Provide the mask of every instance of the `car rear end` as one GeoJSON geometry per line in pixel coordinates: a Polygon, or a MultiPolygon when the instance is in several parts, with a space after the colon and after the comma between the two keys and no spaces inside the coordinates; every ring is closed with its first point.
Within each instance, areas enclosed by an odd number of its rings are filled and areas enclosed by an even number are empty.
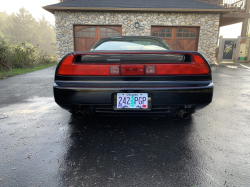
{"type": "Polygon", "coordinates": [[[65,109],[80,116],[84,114],[95,115],[153,115],[170,116],[174,117],[177,114],[184,118],[188,118],[191,113],[198,109],[202,108],[211,103],[213,95],[213,87],[211,71],[209,64],[203,56],[197,52],[173,51],[152,51],[138,51],[94,51],[74,53],[70,53],[65,56],[58,65],[55,75],[54,92],[54,96],[56,103],[65,109]]]}

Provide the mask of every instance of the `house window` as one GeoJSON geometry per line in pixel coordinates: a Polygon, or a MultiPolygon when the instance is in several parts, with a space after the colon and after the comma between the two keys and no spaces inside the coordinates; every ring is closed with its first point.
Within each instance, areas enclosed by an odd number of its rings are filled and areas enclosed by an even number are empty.
{"type": "Polygon", "coordinates": [[[120,35],[119,32],[113,29],[107,28],[100,28],[100,36],[102,37],[106,37],[119,36],[120,35]]]}
{"type": "Polygon", "coordinates": [[[185,37],[183,38],[190,37],[195,37],[195,33],[191,31],[184,29],[177,28],[176,38],[177,37],[185,37]]]}
{"type": "Polygon", "coordinates": [[[96,28],[95,27],[92,27],[88,28],[82,29],[76,32],[76,37],[87,37],[91,36],[95,37],[96,35],[96,28]]]}
{"type": "Polygon", "coordinates": [[[154,32],[153,35],[153,36],[162,37],[172,37],[172,28],[168,28],[166,29],[162,29],[154,32]]]}

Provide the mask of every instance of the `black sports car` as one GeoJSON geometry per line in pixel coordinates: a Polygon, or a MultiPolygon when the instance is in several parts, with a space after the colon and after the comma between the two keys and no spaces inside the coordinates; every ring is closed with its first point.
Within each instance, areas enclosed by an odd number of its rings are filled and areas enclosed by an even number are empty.
{"type": "Polygon", "coordinates": [[[195,110],[203,107],[211,103],[213,95],[213,84],[210,66],[206,59],[198,52],[184,51],[173,51],[162,39],[155,37],[127,36],[115,37],[103,38],[96,43],[90,51],[84,52],[75,52],[69,53],[62,59],[58,65],[55,73],[54,96],[56,103],[63,108],[75,114],[80,117],[86,114],[93,115],[166,115],[174,117],[178,114],[181,118],[188,118],[195,110]]]}

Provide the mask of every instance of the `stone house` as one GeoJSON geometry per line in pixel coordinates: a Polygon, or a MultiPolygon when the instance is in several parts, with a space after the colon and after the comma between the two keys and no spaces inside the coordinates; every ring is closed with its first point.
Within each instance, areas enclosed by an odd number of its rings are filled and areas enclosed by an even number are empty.
{"type": "Polygon", "coordinates": [[[214,53],[216,48],[219,31],[220,17],[223,13],[230,11],[228,9],[218,6],[193,0],[157,0],[153,1],[145,0],[128,0],[124,1],[120,0],[72,0],[68,1],[62,0],[62,2],[42,7],[55,15],[55,20],[57,43],[57,52],[59,61],[66,53],[73,51],[88,51],[100,38],[112,36],[128,36],[132,35],[139,36],[157,36],[162,38],[172,49],[177,50],[199,51],[206,57],[209,62],[213,62],[214,53]]]}

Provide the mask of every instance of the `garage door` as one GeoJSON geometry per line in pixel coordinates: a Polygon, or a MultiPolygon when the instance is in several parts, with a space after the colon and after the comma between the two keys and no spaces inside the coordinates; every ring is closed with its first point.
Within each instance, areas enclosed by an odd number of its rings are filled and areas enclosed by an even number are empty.
{"type": "Polygon", "coordinates": [[[74,26],[74,50],[77,51],[89,51],[94,44],[100,39],[104,37],[121,36],[122,34],[122,27],[120,26],[74,26]]]}
{"type": "Polygon", "coordinates": [[[197,51],[198,49],[199,27],[166,27],[152,26],[151,33],[152,36],[156,36],[161,38],[174,50],[180,50],[193,51],[197,51]]]}

